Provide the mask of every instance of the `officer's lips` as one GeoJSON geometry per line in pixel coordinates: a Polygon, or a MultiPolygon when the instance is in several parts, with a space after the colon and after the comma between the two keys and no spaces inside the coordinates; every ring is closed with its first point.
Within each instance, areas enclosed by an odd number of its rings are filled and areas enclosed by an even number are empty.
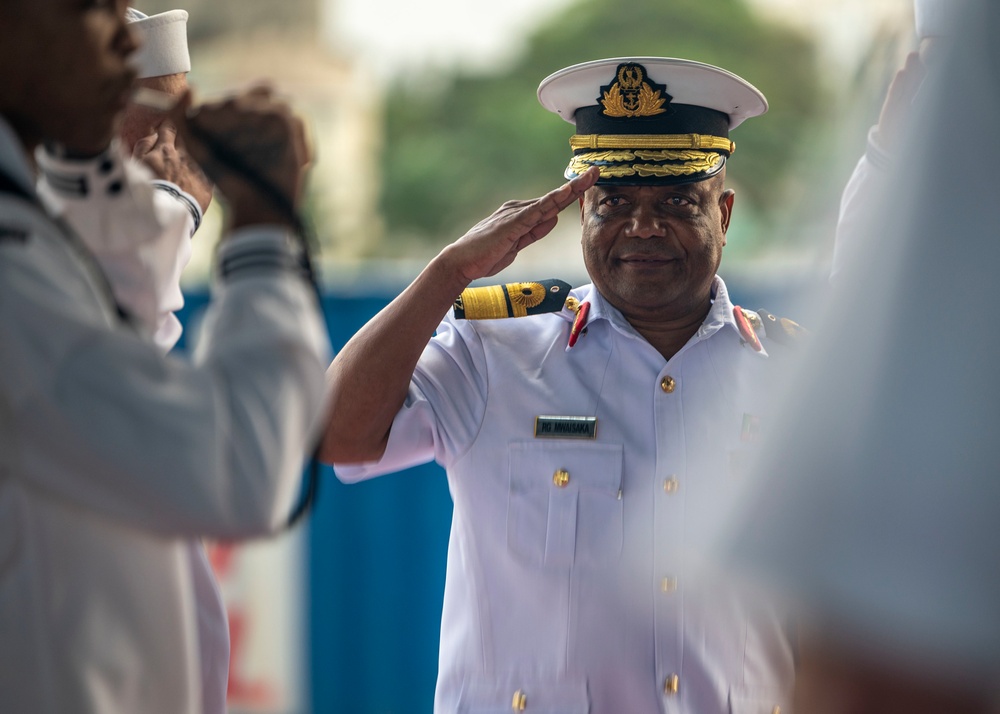
{"type": "Polygon", "coordinates": [[[627,267],[637,269],[653,269],[663,267],[678,262],[678,258],[672,256],[659,254],[634,253],[622,255],[618,258],[619,262],[627,267]]]}

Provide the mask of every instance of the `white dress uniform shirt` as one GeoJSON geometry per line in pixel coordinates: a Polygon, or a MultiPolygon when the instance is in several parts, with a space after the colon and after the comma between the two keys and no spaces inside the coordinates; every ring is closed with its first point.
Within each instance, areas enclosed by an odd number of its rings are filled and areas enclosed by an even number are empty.
{"type": "Polygon", "coordinates": [[[587,331],[572,349],[565,349],[574,314],[569,311],[507,320],[463,321],[446,318],[418,362],[404,406],[395,418],[384,457],[376,464],[336,467],[340,479],[351,482],[435,459],[446,467],[454,508],[444,600],[436,712],[552,712],[695,712],[705,714],[772,712],[783,704],[792,680],[792,652],[778,617],[735,594],[700,567],[700,544],[739,487],[740,472],[763,414],[757,387],[766,381],[775,361],[744,342],[736,326],[725,284],[716,278],[713,307],[696,335],[668,362],[590,285],[571,292],[592,305],[587,331]],[[597,417],[596,439],[535,438],[538,416],[597,417]]]}
{"type": "MultiPolygon", "coordinates": [[[[281,232],[260,226],[232,236],[220,249],[220,277],[194,365],[170,358],[118,318],[106,286],[84,252],[33,201],[7,193],[0,195],[0,544],[0,698],[4,712],[197,712],[203,709],[197,594],[200,587],[191,540],[200,536],[238,538],[270,532],[285,520],[297,495],[302,462],[322,412],[323,376],[329,349],[310,286],[298,275],[295,251],[281,232]]],[[[12,131],[0,119],[0,169],[27,193],[32,192],[32,174],[12,131]]]]}
{"type": "MultiPolygon", "coordinates": [[[[164,353],[173,348],[183,331],[175,313],[185,305],[179,279],[191,256],[191,240],[204,215],[195,199],[172,182],[156,179],[144,164],[123,157],[117,143],[101,155],[83,160],[59,158],[43,147],[35,151],[40,173],[37,191],[51,214],[59,217],[71,227],[99,263],[118,302],[164,353]]],[[[219,589],[201,541],[193,540],[189,545],[192,582],[197,612],[199,650],[204,714],[225,714],[227,699],[230,647],[227,615],[219,589]]]]}

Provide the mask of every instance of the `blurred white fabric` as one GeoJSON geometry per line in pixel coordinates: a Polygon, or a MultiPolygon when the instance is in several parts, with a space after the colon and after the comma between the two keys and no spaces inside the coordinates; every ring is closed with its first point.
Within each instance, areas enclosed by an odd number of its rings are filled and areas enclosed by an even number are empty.
{"type": "Polygon", "coordinates": [[[850,644],[865,646],[869,653],[928,671],[977,678],[991,687],[1000,663],[1000,382],[997,378],[1000,334],[991,326],[1000,266],[1000,235],[993,203],[1000,194],[1000,136],[997,124],[1000,106],[1000,2],[979,0],[955,5],[965,12],[956,18],[959,41],[944,52],[914,101],[912,127],[884,184],[867,197],[871,211],[859,249],[848,259],[796,374],[789,377],[789,399],[769,433],[750,498],[723,542],[725,557],[753,570],[774,586],[797,595],[833,624],[850,644]]]}

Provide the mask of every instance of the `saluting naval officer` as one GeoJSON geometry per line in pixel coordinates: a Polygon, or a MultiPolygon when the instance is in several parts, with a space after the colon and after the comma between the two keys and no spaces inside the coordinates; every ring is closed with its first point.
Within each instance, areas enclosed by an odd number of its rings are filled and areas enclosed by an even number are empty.
{"type": "MultiPolygon", "coordinates": [[[[36,149],[44,144],[72,147],[82,155],[97,155],[109,146],[134,86],[136,38],[126,21],[125,1],[0,0],[0,67],[0,275],[0,617],[0,708],[3,712],[172,714],[212,710],[210,694],[224,695],[224,652],[206,650],[196,538],[237,538],[268,534],[286,522],[298,493],[302,461],[323,411],[322,380],[328,345],[311,284],[305,277],[294,215],[309,157],[301,122],[263,90],[191,109],[186,97],[168,114],[194,158],[205,164],[230,204],[233,229],[219,248],[215,295],[193,363],[169,357],[153,341],[155,315],[130,315],[87,246],[36,190],[36,149]],[[267,191],[219,161],[207,146],[220,142],[271,187],[267,191]]],[[[89,190],[115,190],[99,166],[87,179],[89,190]]],[[[140,188],[122,181],[119,192],[140,188]]]]}
{"type": "Polygon", "coordinates": [[[435,712],[773,712],[783,706],[793,678],[792,651],[780,618],[765,605],[743,597],[699,566],[698,545],[735,491],[741,465],[765,416],[754,387],[769,378],[772,346],[794,326],[733,306],[718,269],[734,205],[734,192],[725,187],[725,167],[734,149],[729,130],[767,110],[766,98],[748,82],[720,68],[681,59],[638,57],[598,60],[563,69],[543,80],[537,92],[542,105],[575,125],[567,185],[535,201],[511,201],[440,253],[402,294],[353,338],[328,369],[331,403],[324,455],[344,481],[360,480],[434,459],[446,467],[454,508],[445,591],[435,712]],[[574,289],[554,279],[468,289],[469,283],[508,266],[520,250],[552,229],[556,212],[580,196],[583,257],[593,283],[574,289]]]}

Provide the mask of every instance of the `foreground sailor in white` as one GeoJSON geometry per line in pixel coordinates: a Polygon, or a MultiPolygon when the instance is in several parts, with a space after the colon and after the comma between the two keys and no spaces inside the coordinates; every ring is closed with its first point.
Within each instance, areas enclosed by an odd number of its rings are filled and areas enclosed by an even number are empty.
{"type": "Polygon", "coordinates": [[[988,209],[998,193],[1000,86],[995,79],[1000,62],[1000,6],[992,0],[916,0],[915,13],[921,45],[893,81],[877,127],[843,202],[836,282],[821,311],[824,330],[809,347],[792,381],[792,396],[775,414],[775,427],[766,437],[765,456],[750,475],[756,496],[733,521],[723,552],[736,567],[799,599],[803,617],[795,711],[811,714],[995,714],[1000,711],[1000,569],[996,568],[1000,532],[1000,441],[1000,383],[995,379],[999,333],[984,327],[983,311],[996,301],[996,267],[1000,262],[995,216],[988,209]],[[977,136],[975,161],[956,160],[950,136],[977,136]],[[918,304],[922,330],[913,330],[907,318],[918,304]],[[928,374],[943,378],[925,389],[928,374]]]}
{"type": "MultiPolygon", "coordinates": [[[[319,391],[328,347],[311,286],[302,277],[287,211],[215,162],[211,172],[232,207],[234,230],[221,248],[217,298],[207,318],[200,352],[193,365],[166,357],[149,339],[149,326],[122,315],[98,266],[71,231],[50,216],[35,194],[34,148],[46,141],[97,153],[109,145],[135,77],[129,59],[137,44],[124,19],[125,3],[82,4],[68,0],[4,0],[0,17],[10,34],[0,48],[0,255],[0,644],[0,709],[20,712],[202,712],[202,688],[190,541],[201,536],[235,538],[269,533],[286,520],[298,492],[302,460],[323,405],[319,391]]],[[[203,106],[191,121],[210,135],[239,127],[245,139],[232,147],[292,204],[297,201],[308,156],[299,121],[259,91],[223,105],[203,106]]],[[[198,160],[209,158],[202,144],[188,133],[183,103],[172,116],[198,160]]]]}
{"type": "Polygon", "coordinates": [[[435,711],[442,712],[772,712],[783,706],[792,682],[792,651],[779,616],[699,568],[698,548],[737,486],[742,465],[765,416],[756,387],[769,382],[776,339],[785,339],[795,325],[734,307],[717,272],[735,198],[724,186],[725,164],[734,148],[728,130],[767,109],[761,92],[730,72],[691,61],[624,57],[569,67],[544,80],[538,92],[543,105],[576,125],[568,185],[534,201],[511,201],[440,253],[408,288],[349,343],[327,371],[332,402],[324,455],[344,481],[367,478],[434,459],[447,468],[454,509],[444,606],[435,711]],[[583,255],[593,284],[573,290],[554,280],[466,290],[470,282],[506,268],[521,249],[551,231],[558,211],[580,197],[583,255]]]}
{"type": "MultiPolygon", "coordinates": [[[[179,279],[191,256],[193,237],[212,198],[212,185],[177,140],[176,131],[163,114],[132,102],[127,106],[115,141],[96,156],[72,147],[48,143],[34,152],[39,170],[38,195],[51,213],[67,223],[99,263],[119,304],[130,314],[133,324],[167,353],[181,337],[181,324],[174,313],[185,305],[179,279]]],[[[198,651],[205,714],[222,714],[226,709],[230,661],[229,629],[225,608],[200,538],[189,543],[192,580],[199,622],[198,651]]],[[[133,59],[139,74],[134,86],[159,91],[178,100],[188,89],[187,74],[191,67],[187,43],[187,11],[173,10],[150,17],[130,7],[125,17],[143,44],[133,59]]]]}

